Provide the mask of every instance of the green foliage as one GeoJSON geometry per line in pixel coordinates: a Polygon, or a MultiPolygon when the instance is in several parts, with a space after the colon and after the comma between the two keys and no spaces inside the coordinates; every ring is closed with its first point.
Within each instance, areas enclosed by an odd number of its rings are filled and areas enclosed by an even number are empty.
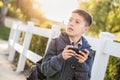
{"type": "Polygon", "coordinates": [[[120,18],[120,1],[118,0],[90,0],[87,2],[80,2],[80,8],[84,9],[91,13],[93,17],[93,24],[91,28],[91,31],[96,34],[96,33],[98,34],[99,32],[106,31],[110,32],[115,33],[120,31],[120,22],[119,24],[120,18]]]}
{"type": "Polygon", "coordinates": [[[4,26],[0,25],[0,39],[7,40],[8,40],[9,34],[10,33],[10,29],[4,26]]]}
{"type": "Polygon", "coordinates": [[[47,38],[35,35],[33,35],[30,47],[30,51],[31,50],[36,53],[42,56],[44,55],[47,43],[48,39],[47,38]]]}
{"type": "Polygon", "coordinates": [[[20,9],[16,9],[14,6],[10,6],[7,13],[7,16],[11,16],[10,17],[19,19],[23,21],[26,21],[26,16],[24,15],[23,14],[21,10],[20,9]]]}
{"type": "Polygon", "coordinates": [[[111,56],[109,60],[109,62],[107,68],[107,69],[104,80],[120,80],[120,74],[119,76],[120,72],[120,58],[119,58],[112,56],[111,56]]]}
{"type": "Polygon", "coordinates": [[[16,7],[16,0],[11,0],[8,5],[8,9],[7,16],[14,18],[15,18],[19,19],[23,21],[26,21],[26,17],[20,9],[16,7]]]}
{"type": "MultiPolygon", "coordinates": [[[[46,47],[48,39],[49,38],[47,38],[40,36],[36,35],[33,35],[31,42],[30,49],[31,50],[34,52],[35,52],[40,55],[43,56],[45,52],[46,47]]],[[[44,28],[50,28],[51,26],[51,25],[44,23],[40,25],[37,26],[42,26],[44,28]]]]}

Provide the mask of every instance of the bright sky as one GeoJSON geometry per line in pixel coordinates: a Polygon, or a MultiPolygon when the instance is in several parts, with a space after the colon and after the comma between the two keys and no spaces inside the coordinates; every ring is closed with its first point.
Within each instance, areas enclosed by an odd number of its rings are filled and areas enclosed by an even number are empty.
{"type": "Polygon", "coordinates": [[[49,19],[50,19],[62,22],[62,21],[66,21],[69,17],[71,12],[72,11],[77,8],[78,8],[78,4],[77,0],[35,0],[37,1],[41,3],[42,3],[42,9],[45,14],[45,16],[49,19]]]}

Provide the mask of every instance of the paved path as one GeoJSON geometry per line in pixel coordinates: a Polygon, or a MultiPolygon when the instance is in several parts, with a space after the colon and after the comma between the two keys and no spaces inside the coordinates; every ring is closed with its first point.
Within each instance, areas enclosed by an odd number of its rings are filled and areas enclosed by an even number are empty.
{"type": "Polygon", "coordinates": [[[8,56],[7,52],[8,54],[7,49],[7,42],[5,41],[0,40],[0,80],[25,80],[25,76],[22,74],[18,73],[14,71],[13,70],[14,65],[11,63],[9,63],[11,62],[6,59],[8,58],[7,54],[8,56]]]}

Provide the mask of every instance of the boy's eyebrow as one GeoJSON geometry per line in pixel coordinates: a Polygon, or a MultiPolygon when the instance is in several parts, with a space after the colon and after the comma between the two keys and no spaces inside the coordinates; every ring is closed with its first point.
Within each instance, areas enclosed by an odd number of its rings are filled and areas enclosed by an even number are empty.
{"type": "MultiPolygon", "coordinates": [[[[74,19],[73,17],[68,18],[70,19],[74,19]]],[[[77,19],[75,18],[77,20],[78,20],[82,21],[78,18],[77,19]]]]}
{"type": "Polygon", "coordinates": [[[76,19],[76,20],[81,21],[80,19],[76,19]]]}

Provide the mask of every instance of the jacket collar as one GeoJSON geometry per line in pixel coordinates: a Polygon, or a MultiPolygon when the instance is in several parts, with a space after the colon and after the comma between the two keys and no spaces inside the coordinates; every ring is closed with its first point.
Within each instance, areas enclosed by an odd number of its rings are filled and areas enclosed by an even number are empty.
{"type": "MultiPolygon", "coordinates": [[[[66,32],[62,32],[60,36],[60,38],[67,44],[65,45],[70,45],[71,43],[69,37],[66,32]]],[[[82,48],[86,48],[91,47],[88,43],[86,39],[82,36],[81,38],[82,40],[82,48]]]]}

